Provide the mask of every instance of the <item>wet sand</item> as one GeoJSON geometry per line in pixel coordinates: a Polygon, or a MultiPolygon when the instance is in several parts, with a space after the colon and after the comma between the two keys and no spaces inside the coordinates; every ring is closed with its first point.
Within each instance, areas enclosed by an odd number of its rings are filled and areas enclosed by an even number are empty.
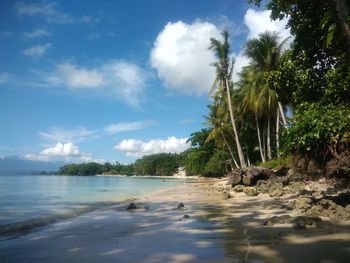
{"type": "Polygon", "coordinates": [[[127,203],[87,213],[78,217],[61,221],[14,239],[0,242],[0,262],[325,262],[348,262],[350,255],[350,228],[348,223],[338,224],[330,223],[319,229],[311,229],[297,230],[288,225],[276,225],[270,228],[262,224],[267,217],[289,213],[277,206],[284,201],[265,197],[248,197],[242,194],[225,201],[218,192],[211,190],[210,186],[218,182],[218,180],[201,180],[196,183],[189,183],[155,192],[144,196],[136,201],[138,209],[126,210],[127,203]],[[186,206],[182,209],[177,209],[178,202],[183,202],[186,206]],[[183,216],[189,214],[189,219],[183,216]]]}

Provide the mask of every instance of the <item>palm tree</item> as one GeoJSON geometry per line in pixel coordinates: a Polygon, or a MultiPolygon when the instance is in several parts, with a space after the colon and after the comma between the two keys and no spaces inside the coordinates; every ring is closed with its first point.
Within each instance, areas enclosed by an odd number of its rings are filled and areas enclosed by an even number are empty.
{"type": "Polygon", "coordinates": [[[228,121],[226,112],[223,109],[222,104],[219,104],[217,100],[212,104],[207,106],[210,110],[209,115],[204,117],[207,121],[207,124],[211,126],[213,128],[212,129],[207,138],[206,141],[207,142],[214,140],[216,145],[220,148],[222,148],[226,147],[230,154],[232,160],[231,161],[231,165],[233,169],[232,161],[233,162],[235,167],[239,169],[239,166],[232,151],[227,139],[226,140],[225,132],[225,128],[227,128],[227,121],[228,121]]]}
{"type": "Polygon", "coordinates": [[[279,38],[277,33],[267,31],[267,32],[260,34],[258,38],[248,41],[245,47],[245,53],[251,60],[250,64],[243,76],[245,80],[243,83],[247,90],[243,104],[246,108],[250,108],[255,112],[257,129],[259,140],[259,145],[262,161],[268,160],[272,158],[271,139],[271,128],[274,124],[271,124],[271,119],[276,117],[276,145],[277,151],[279,146],[279,138],[278,134],[279,130],[279,118],[281,117],[284,127],[287,129],[288,125],[282,105],[278,100],[276,92],[270,89],[265,78],[265,74],[274,70],[277,68],[282,54],[282,48],[287,39],[279,43],[279,38]],[[266,123],[263,133],[267,134],[262,143],[261,142],[258,117],[265,117],[266,123]],[[261,144],[266,145],[266,159],[265,152],[261,144]]]}
{"type": "Polygon", "coordinates": [[[226,97],[232,126],[238,154],[240,162],[240,166],[245,169],[246,163],[239,139],[232,107],[232,104],[230,90],[230,84],[233,84],[231,80],[232,76],[234,61],[229,58],[229,52],[230,46],[228,41],[229,35],[227,31],[224,31],[222,34],[224,41],[222,42],[214,38],[210,38],[210,44],[209,49],[213,50],[218,60],[218,61],[212,64],[216,69],[216,77],[213,83],[210,94],[211,94],[213,90],[217,90],[221,97],[226,97]]]}
{"type": "Polygon", "coordinates": [[[260,123],[263,116],[265,105],[263,105],[262,100],[259,99],[260,97],[261,78],[258,72],[256,72],[254,67],[247,66],[242,69],[240,73],[240,78],[238,83],[237,83],[240,88],[240,92],[243,94],[243,98],[240,107],[243,114],[246,113],[251,112],[254,114],[258,140],[259,145],[259,149],[262,162],[266,162],[266,156],[265,152],[266,152],[265,148],[262,143],[263,140],[260,127],[260,123]]]}

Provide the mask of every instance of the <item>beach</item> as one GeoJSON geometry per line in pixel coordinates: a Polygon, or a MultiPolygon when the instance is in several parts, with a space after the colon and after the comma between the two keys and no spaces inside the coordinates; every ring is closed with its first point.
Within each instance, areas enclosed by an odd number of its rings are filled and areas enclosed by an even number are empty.
{"type": "Polygon", "coordinates": [[[267,196],[250,197],[242,193],[237,193],[228,200],[218,188],[225,187],[226,180],[214,179],[200,179],[196,182],[186,183],[173,187],[166,188],[111,207],[106,207],[46,226],[22,236],[1,242],[0,249],[0,262],[347,262],[350,252],[350,222],[334,223],[329,221],[316,228],[296,229],[289,224],[263,225],[270,216],[289,214],[293,215],[293,211],[281,208],[281,204],[287,202],[289,197],[272,198],[267,196]],[[126,209],[130,202],[136,203],[137,209],[126,209]],[[184,204],[184,208],[177,208],[180,202],[184,204]]]}

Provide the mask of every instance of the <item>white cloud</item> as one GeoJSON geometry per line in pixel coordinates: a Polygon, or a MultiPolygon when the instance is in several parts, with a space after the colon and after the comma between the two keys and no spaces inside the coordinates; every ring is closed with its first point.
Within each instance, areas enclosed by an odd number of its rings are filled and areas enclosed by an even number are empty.
{"type": "Polygon", "coordinates": [[[214,79],[215,69],[210,64],[216,60],[213,52],[208,49],[211,37],[220,38],[220,30],[214,24],[207,22],[197,21],[191,24],[187,24],[181,21],[173,23],[170,21],[158,35],[154,43],[153,49],[151,50],[150,59],[151,66],[157,70],[158,76],[164,83],[167,88],[175,90],[187,95],[199,95],[207,93],[214,79]]]}
{"type": "Polygon", "coordinates": [[[88,89],[98,91],[102,94],[108,95],[109,97],[114,96],[119,98],[125,101],[132,106],[138,106],[140,102],[149,77],[148,73],[137,65],[129,62],[118,60],[112,60],[106,62],[103,64],[94,68],[88,68],[77,65],[71,62],[64,62],[56,65],[55,69],[51,73],[45,72],[41,72],[41,80],[44,82],[39,84],[41,86],[48,86],[65,87],[72,90],[79,90],[88,89]]]}
{"type": "Polygon", "coordinates": [[[24,155],[24,158],[28,160],[38,160],[42,161],[57,160],[61,160],[79,162],[85,162],[92,161],[94,160],[91,155],[92,154],[85,153],[80,152],[78,146],[71,142],[65,143],[58,142],[54,146],[44,149],[38,153],[36,154],[31,153],[24,155]]]}
{"type": "Polygon", "coordinates": [[[178,139],[174,137],[170,137],[165,140],[158,139],[154,139],[147,142],[141,141],[143,140],[127,139],[123,140],[118,144],[113,147],[117,150],[126,153],[126,156],[133,157],[141,157],[145,155],[160,153],[179,153],[184,151],[189,148],[189,144],[187,142],[187,138],[182,138],[178,139]]]}
{"type": "Polygon", "coordinates": [[[53,128],[48,131],[40,131],[39,134],[42,137],[48,140],[54,141],[58,141],[66,143],[69,142],[80,142],[89,139],[94,138],[98,136],[96,131],[87,129],[88,128],[83,127],[79,127],[75,129],[69,130],[56,127],[54,128],[53,128]]]}
{"type": "Polygon", "coordinates": [[[47,44],[40,45],[36,45],[23,50],[24,55],[34,58],[39,58],[45,55],[50,47],[51,47],[51,43],[45,43],[47,44]]]}
{"type": "Polygon", "coordinates": [[[36,29],[30,32],[23,32],[23,35],[27,38],[37,38],[45,36],[50,36],[51,34],[44,29],[39,29],[41,28],[37,29],[36,29]]]}
{"type": "Polygon", "coordinates": [[[18,15],[23,16],[42,16],[47,22],[52,23],[64,24],[65,23],[71,23],[75,22],[75,19],[70,15],[57,10],[56,7],[57,7],[57,3],[53,2],[49,3],[45,2],[37,3],[30,3],[20,2],[15,5],[15,8],[18,15]]]}
{"type": "Polygon", "coordinates": [[[72,156],[76,156],[80,155],[80,153],[78,147],[72,143],[62,143],[58,142],[55,146],[45,149],[40,152],[40,155],[47,156],[63,156],[67,157],[72,156]]]}
{"type": "Polygon", "coordinates": [[[123,132],[138,130],[143,129],[146,127],[153,125],[157,124],[156,123],[155,121],[138,121],[134,122],[123,122],[119,123],[111,124],[105,127],[104,129],[107,134],[111,135],[123,132]]]}
{"type": "Polygon", "coordinates": [[[248,9],[244,17],[244,24],[248,27],[249,31],[247,38],[249,39],[258,37],[259,34],[264,32],[268,30],[269,31],[275,31],[279,33],[281,38],[284,39],[290,36],[290,33],[288,29],[286,29],[287,19],[272,21],[270,17],[272,11],[268,10],[262,11],[257,11],[253,9],[248,9]]]}
{"type": "Polygon", "coordinates": [[[76,65],[67,62],[57,65],[57,74],[62,78],[66,85],[70,88],[94,88],[102,86],[104,81],[102,73],[95,69],[88,69],[76,66],[76,65]]]}
{"type": "MultiPolygon", "coordinates": [[[[287,19],[272,21],[270,17],[271,11],[269,10],[261,11],[257,11],[253,9],[248,9],[245,14],[244,18],[244,22],[247,27],[249,31],[247,36],[247,40],[258,37],[262,33],[266,31],[274,31],[278,33],[280,37],[281,41],[291,36],[289,29],[286,29],[287,19]]],[[[238,74],[242,69],[245,66],[249,65],[249,60],[244,54],[243,50],[241,50],[237,53],[232,54],[236,60],[233,75],[233,80],[236,81],[238,80],[238,74]]]]}

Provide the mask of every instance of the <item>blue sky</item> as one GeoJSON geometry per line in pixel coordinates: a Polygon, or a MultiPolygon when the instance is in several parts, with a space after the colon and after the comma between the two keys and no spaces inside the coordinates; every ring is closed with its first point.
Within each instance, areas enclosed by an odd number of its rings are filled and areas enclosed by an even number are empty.
{"type": "Polygon", "coordinates": [[[0,111],[2,122],[0,132],[0,156],[17,155],[24,159],[37,160],[62,160],[71,162],[92,161],[118,161],[128,163],[146,154],[162,152],[181,152],[188,147],[186,141],[190,134],[203,128],[203,115],[207,113],[208,93],[215,71],[210,65],[215,59],[212,53],[207,49],[210,37],[220,38],[220,32],[225,29],[231,32],[232,54],[236,59],[236,73],[248,62],[241,50],[245,41],[266,30],[280,31],[282,37],[288,36],[284,21],[270,22],[269,12],[249,5],[245,1],[219,0],[215,1],[191,0],[164,1],[160,0],[138,1],[63,1],[0,1],[0,111]]]}

